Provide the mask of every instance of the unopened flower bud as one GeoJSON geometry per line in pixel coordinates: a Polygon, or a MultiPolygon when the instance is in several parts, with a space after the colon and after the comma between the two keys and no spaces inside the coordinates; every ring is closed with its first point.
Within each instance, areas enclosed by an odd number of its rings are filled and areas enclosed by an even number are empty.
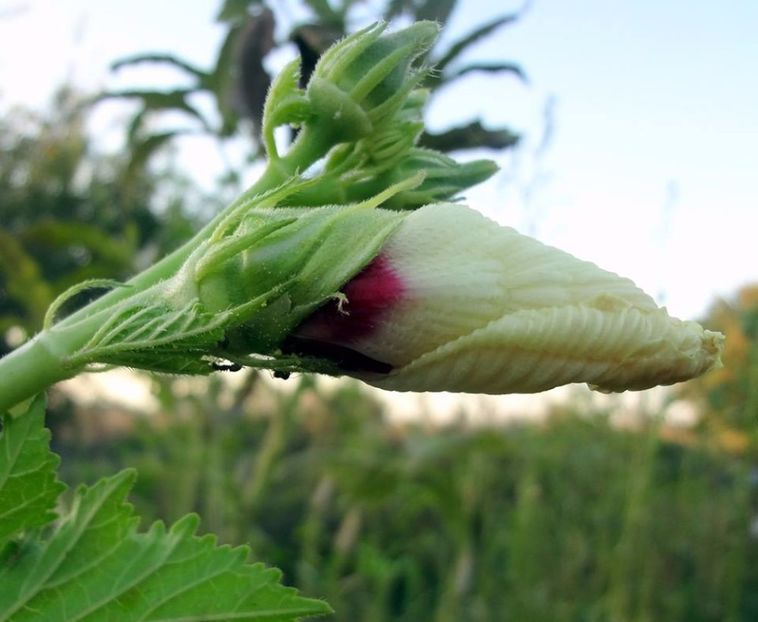
{"type": "Polygon", "coordinates": [[[424,73],[411,67],[413,62],[433,45],[439,29],[433,22],[418,22],[407,28],[387,35],[382,34],[387,25],[379,23],[346,38],[325,52],[314,70],[306,91],[315,123],[330,134],[336,142],[353,141],[365,136],[400,110],[424,73]]]}
{"type": "Polygon", "coordinates": [[[290,347],[319,356],[331,356],[349,373],[383,389],[491,393],[533,393],[568,383],[583,382],[604,391],[618,391],[670,384],[698,376],[718,364],[724,336],[672,317],[630,281],[497,224],[461,205],[443,204],[424,207],[408,215],[391,234],[375,259],[341,289],[345,297],[340,305],[327,304],[301,324],[290,339],[290,347]]]}

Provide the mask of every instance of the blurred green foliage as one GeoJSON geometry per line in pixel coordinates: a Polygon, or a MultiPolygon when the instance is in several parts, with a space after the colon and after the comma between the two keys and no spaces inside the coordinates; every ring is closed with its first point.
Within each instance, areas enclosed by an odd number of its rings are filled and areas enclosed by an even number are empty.
{"type": "Polygon", "coordinates": [[[680,391],[682,396],[697,401],[704,414],[700,425],[735,448],[745,450],[758,448],[758,344],[758,284],[744,287],[731,298],[717,301],[712,307],[704,321],[709,328],[723,332],[727,337],[723,359],[723,367],[683,386],[680,391]]]}
{"type": "Polygon", "coordinates": [[[46,309],[58,294],[82,280],[96,278],[125,279],[140,267],[173,248],[194,231],[195,225],[188,213],[187,181],[169,167],[157,172],[148,168],[128,151],[115,155],[101,153],[86,128],[87,109],[81,96],[67,88],[59,91],[47,112],[41,114],[17,109],[0,118],[0,355],[9,349],[2,336],[12,327],[19,327],[28,335],[39,329],[46,309]]]}

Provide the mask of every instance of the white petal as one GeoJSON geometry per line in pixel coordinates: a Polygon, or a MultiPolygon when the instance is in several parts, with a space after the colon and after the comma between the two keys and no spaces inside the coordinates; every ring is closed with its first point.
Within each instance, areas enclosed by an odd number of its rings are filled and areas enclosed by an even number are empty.
{"type": "Polygon", "coordinates": [[[537,392],[568,383],[585,382],[603,391],[622,391],[678,382],[699,375],[718,364],[724,336],[703,329],[697,324],[672,318],[631,281],[504,227],[461,205],[448,204],[425,207],[410,215],[391,236],[382,252],[407,288],[407,296],[383,318],[380,328],[369,337],[350,345],[358,351],[396,367],[388,376],[364,379],[380,388],[399,390],[476,392],[497,394],[537,392]]]}
{"type": "Polygon", "coordinates": [[[496,394],[537,392],[568,383],[586,382],[601,390],[617,391],[642,389],[661,384],[670,384],[699,375],[717,364],[723,341],[723,335],[704,330],[696,323],[671,319],[663,310],[645,311],[631,307],[620,310],[607,310],[581,306],[565,306],[535,310],[526,310],[507,315],[467,335],[445,344],[382,378],[368,381],[378,387],[394,390],[471,392],[496,394]]]}
{"type": "Polygon", "coordinates": [[[520,310],[553,307],[591,301],[599,296],[617,298],[637,307],[652,310],[657,308],[653,300],[630,281],[521,234],[510,228],[502,227],[473,210],[457,204],[443,204],[424,207],[409,215],[390,238],[383,252],[406,286],[409,295],[383,318],[382,326],[374,335],[354,345],[360,352],[396,366],[406,365],[423,354],[506,315],[520,310]]]}

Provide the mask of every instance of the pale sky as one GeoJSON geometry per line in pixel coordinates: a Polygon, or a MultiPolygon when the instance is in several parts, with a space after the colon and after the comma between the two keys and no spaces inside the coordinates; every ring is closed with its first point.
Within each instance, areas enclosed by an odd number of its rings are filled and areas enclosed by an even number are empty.
{"type": "MultiPolygon", "coordinates": [[[[428,122],[437,127],[482,116],[489,124],[505,123],[525,134],[522,149],[500,159],[502,173],[469,196],[471,205],[502,222],[629,277],[668,306],[672,314],[688,319],[700,316],[716,295],[730,295],[741,285],[758,279],[756,232],[758,228],[758,36],[758,1],[652,0],[537,0],[521,21],[499,32],[468,55],[471,60],[517,60],[530,76],[526,86],[511,77],[473,77],[441,94],[429,109],[428,122]],[[553,130],[549,144],[540,151],[547,102],[552,100],[553,130]]],[[[111,60],[144,51],[170,51],[206,67],[212,60],[224,31],[212,21],[220,0],[0,0],[0,112],[17,103],[42,108],[55,88],[69,79],[82,88],[177,85],[178,74],[168,71],[107,73],[111,60]]],[[[463,0],[442,40],[450,42],[469,28],[520,3],[482,0],[463,0]]],[[[180,143],[181,160],[206,186],[220,170],[219,153],[198,139],[180,143]]],[[[114,130],[124,119],[104,106],[92,122],[114,130]]],[[[295,16],[296,1],[280,3],[295,16]]]]}

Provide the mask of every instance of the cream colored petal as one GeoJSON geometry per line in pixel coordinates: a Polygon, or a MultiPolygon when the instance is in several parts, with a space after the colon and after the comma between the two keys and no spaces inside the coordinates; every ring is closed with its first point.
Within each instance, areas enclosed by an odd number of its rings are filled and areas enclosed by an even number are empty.
{"type": "Polygon", "coordinates": [[[566,306],[518,311],[504,316],[473,332],[443,345],[383,378],[366,381],[384,389],[407,391],[446,391],[496,394],[537,392],[568,383],[586,382],[601,390],[620,391],[675,383],[698,375],[718,364],[724,336],[703,329],[696,323],[671,319],[663,309],[647,310],[605,302],[602,296],[596,306],[566,306]]]}
{"type": "Polygon", "coordinates": [[[628,305],[649,310],[657,309],[653,300],[631,281],[521,234],[510,228],[501,226],[477,212],[459,204],[439,204],[422,208],[409,215],[388,240],[383,252],[406,286],[408,296],[382,319],[382,324],[375,333],[351,346],[369,356],[396,366],[407,365],[420,356],[509,314],[521,311],[590,303],[599,297],[622,301],[628,305]]]}

